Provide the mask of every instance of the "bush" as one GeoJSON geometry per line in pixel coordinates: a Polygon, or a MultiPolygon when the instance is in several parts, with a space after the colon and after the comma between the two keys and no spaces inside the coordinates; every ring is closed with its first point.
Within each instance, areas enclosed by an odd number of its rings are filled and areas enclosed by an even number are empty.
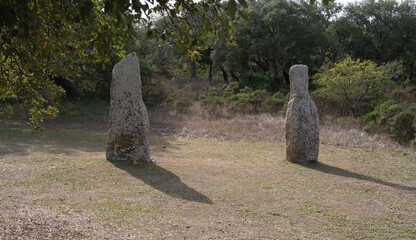
{"type": "Polygon", "coordinates": [[[180,98],[175,99],[173,103],[173,108],[174,106],[175,111],[181,113],[186,112],[191,105],[191,102],[187,99],[183,97],[178,97],[180,98]]]}
{"type": "Polygon", "coordinates": [[[194,91],[193,92],[192,87],[189,83],[188,85],[186,85],[182,88],[172,92],[167,96],[165,100],[167,104],[169,104],[175,111],[179,113],[183,113],[187,111],[192,104],[193,101],[196,100],[196,95],[194,91]]]}
{"type": "Polygon", "coordinates": [[[110,102],[108,101],[93,99],[88,100],[68,101],[61,102],[59,109],[59,118],[76,117],[81,117],[104,116],[108,116],[110,106],[110,102]]]}
{"type": "Polygon", "coordinates": [[[416,105],[403,102],[398,102],[390,98],[383,102],[372,111],[364,116],[363,120],[366,125],[366,130],[370,130],[381,129],[389,133],[392,138],[403,144],[406,143],[410,143],[414,145],[416,142],[416,105]]]}
{"type": "Polygon", "coordinates": [[[223,106],[224,104],[222,97],[218,89],[214,88],[210,88],[207,94],[201,94],[199,98],[202,107],[211,115],[217,115],[219,107],[223,106]]]}
{"type": "Polygon", "coordinates": [[[256,90],[250,93],[250,101],[252,105],[253,109],[251,110],[256,113],[257,113],[262,110],[263,105],[264,102],[267,98],[269,94],[268,94],[266,90],[262,89],[263,90],[256,90]]]}
{"type": "Polygon", "coordinates": [[[236,113],[247,114],[251,112],[253,107],[250,101],[250,93],[242,92],[244,93],[240,93],[233,95],[227,99],[228,103],[227,106],[229,111],[233,113],[236,113]]]}
{"type": "Polygon", "coordinates": [[[223,93],[224,98],[228,98],[232,96],[233,95],[238,93],[240,88],[238,82],[230,82],[229,84],[225,86],[224,91],[224,95],[223,93]]]}
{"type": "Polygon", "coordinates": [[[416,119],[416,115],[415,113],[416,109],[412,109],[415,111],[411,111],[409,108],[400,112],[392,118],[389,121],[391,136],[395,139],[400,143],[410,143],[415,137],[415,128],[413,127],[413,123],[416,119]]]}
{"type": "Polygon", "coordinates": [[[228,111],[235,114],[237,113],[241,114],[258,113],[262,111],[276,112],[284,106],[284,102],[287,101],[288,95],[286,96],[282,91],[272,96],[264,89],[260,89],[254,90],[248,86],[241,88],[239,82],[232,82],[223,87],[223,92],[221,89],[213,88],[209,89],[208,93],[200,95],[199,99],[203,108],[207,110],[211,114],[218,114],[218,108],[225,105],[228,111]]]}
{"type": "Polygon", "coordinates": [[[271,113],[277,113],[282,110],[285,104],[287,104],[289,96],[287,93],[286,95],[282,92],[277,92],[271,96],[267,97],[263,103],[263,109],[268,112],[271,113]]]}
{"type": "Polygon", "coordinates": [[[230,83],[224,90],[224,94],[223,96],[227,105],[228,110],[233,113],[247,114],[252,113],[257,113],[261,111],[265,101],[268,95],[267,91],[263,89],[261,90],[257,90],[253,91],[253,89],[249,87],[245,87],[242,89],[238,89],[238,83],[230,83]]]}
{"type": "Polygon", "coordinates": [[[416,103],[416,86],[405,86],[407,87],[398,88],[392,91],[390,95],[390,98],[398,102],[415,103],[416,103]]]}

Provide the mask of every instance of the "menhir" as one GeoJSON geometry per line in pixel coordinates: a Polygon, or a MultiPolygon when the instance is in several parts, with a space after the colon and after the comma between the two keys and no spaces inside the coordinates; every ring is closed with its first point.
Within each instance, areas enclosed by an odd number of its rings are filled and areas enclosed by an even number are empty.
{"type": "Polygon", "coordinates": [[[319,146],[319,117],[316,105],[311,98],[308,91],[308,67],[305,65],[295,65],[290,68],[289,74],[290,82],[290,99],[286,114],[286,122],[285,126],[286,130],[286,160],[291,162],[300,163],[318,162],[319,146]]]}
{"type": "Polygon", "coordinates": [[[135,52],[128,55],[113,67],[110,95],[111,100],[110,105],[110,128],[107,139],[107,143],[106,156],[108,160],[115,161],[127,161],[135,164],[140,161],[145,162],[151,162],[148,139],[149,123],[147,111],[144,103],[142,99],[142,89],[139,62],[135,52]]]}

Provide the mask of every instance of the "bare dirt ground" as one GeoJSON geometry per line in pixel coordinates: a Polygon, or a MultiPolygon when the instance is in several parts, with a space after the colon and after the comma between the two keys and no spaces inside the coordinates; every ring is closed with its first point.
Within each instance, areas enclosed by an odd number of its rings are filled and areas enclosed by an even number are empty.
{"type": "Polygon", "coordinates": [[[411,149],[395,144],[382,135],[370,135],[352,127],[341,127],[334,125],[323,125],[321,129],[321,145],[319,163],[311,165],[292,164],[284,161],[283,124],[282,118],[266,115],[231,118],[219,120],[207,119],[202,116],[184,116],[153,112],[149,115],[152,125],[151,154],[158,161],[154,164],[129,165],[105,160],[106,119],[86,119],[76,122],[53,122],[41,135],[32,135],[30,129],[19,124],[4,124],[0,126],[0,239],[416,239],[416,158],[411,149]]]}

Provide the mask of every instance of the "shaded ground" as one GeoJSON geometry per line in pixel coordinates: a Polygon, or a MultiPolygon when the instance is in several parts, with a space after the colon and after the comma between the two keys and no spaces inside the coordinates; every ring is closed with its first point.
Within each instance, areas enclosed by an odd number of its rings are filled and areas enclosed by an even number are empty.
{"type": "Polygon", "coordinates": [[[318,165],[300,165],[284,162],[284,143],[256,142],[235,142],[194,140],[155,136],[150,139],[152,156],[158,161],[154,164],[129,165],[109,162],[105,159],[105,133],[101,131],[50,129],[40,135],[32,136],[29,129],[19,126],[4,126],[0,127],[0,239],[412,239],[416,237],[416,159],[413,153],[401,151],[374,150],[322,144],[318,165]]]}

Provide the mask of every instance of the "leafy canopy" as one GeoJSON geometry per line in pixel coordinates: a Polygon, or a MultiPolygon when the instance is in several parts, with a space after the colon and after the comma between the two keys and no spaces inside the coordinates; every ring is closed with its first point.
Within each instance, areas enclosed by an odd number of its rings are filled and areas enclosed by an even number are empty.
{"type": "Polygon", "coordinates": [[[368,60],[362,62],[358,59],[354,60],[349,57],[336,64],[333,67],[315,75],[316,82],[322,86],[321,91],[323,95],[332,100],[345,103],[356,118],[357,114],[357,111],[361,104],[367,100],[375,97],[381,94],[385,88],[389,88],[390,84],[390,79],[383,67],[379,67],[373,62],[368,60]]]}
{"type": "MultiPolygon", "coordinates": [[[[228,28],[236,17],[238,6],[236,0],[231,0],[225,5],[218,0],[206,0],[202,1],[184,0],[169,1],[163,0],[64,0],[60,1],[48,0],[31,0],[27,1],[5,0],[0,0],[0,114],[10,115],[13,111],[13,102],[17,101],[23,104],[28,116],[29,123],[36,131],[46,117],[55,117],[57,113],[56,103],[64,91],[51,80],[55,77],[75,78],[83,72],[85,64],[94,62],[109,63],[112,56],[124,57],[124,46],[134,34],[134,25],[143,24],[149,26],[148,36],[154,36],[163,40],[166,36],[166,32],[157,32],[152,26],[152,14],[167,16],[171,21],[175,21],[180,28],[178,40],[178,46],[189,49],[199,41],[190,41],[183,35],[189,31],[190,19],[196,14],[200,15],[204,27],[201,35],[213,33],[220,28],[228,28]]],[[[245,0],[237,0],[240,5],[246,5],[245,0]]]]}

